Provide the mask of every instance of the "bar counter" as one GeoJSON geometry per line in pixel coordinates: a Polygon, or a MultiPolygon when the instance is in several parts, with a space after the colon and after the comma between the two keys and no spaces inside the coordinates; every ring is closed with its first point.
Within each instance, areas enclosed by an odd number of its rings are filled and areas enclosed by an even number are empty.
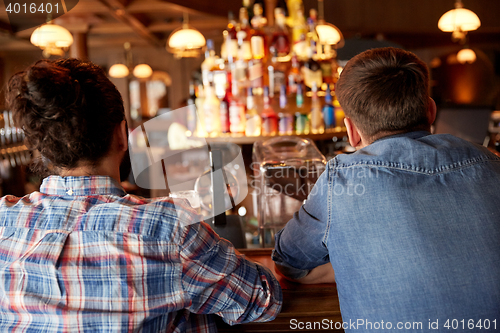
{"type": "Polygon", "coordinates": [[[217,325],[219,332],[295,332],[299,331],[304,332],[322,331],[323,332],[343,332],[343,329],[335,329],[335,325],[340,328],[342,323],[336,286],[335,284],[327,284],[305,285],[294,283],[285,279],[275,271],[274,264],[271,258],[271,249],[243,249],[238,250],[250,260],[255,261],[269,268],[277,278],[281,286],[283,294],[283,305],[282,310],[275,320],[265,323],[252,323],[230,326],[225,323],[217,316],[217,325]],[[316,322],[316,327],[314,330],[314,324],[316,322]]]}

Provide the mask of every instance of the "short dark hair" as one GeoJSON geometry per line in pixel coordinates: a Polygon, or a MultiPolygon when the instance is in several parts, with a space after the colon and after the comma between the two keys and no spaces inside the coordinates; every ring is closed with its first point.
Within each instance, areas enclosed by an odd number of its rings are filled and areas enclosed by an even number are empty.
{"type": "Polygon", "coordinates": [[[426,64],[413,53],[397,48],[379,48],[369,50],[355,56],[347,63],[341,74],[336,86],[336,93],[339,101],[347,117],[351,118],[362,134],[373,140],[381,133],[404,132],[420,129],[425,129],[429,126],[427,118],[427,111],[429,100],[429,72],[426,64]]]}
{"type": "Polygon", "coordinates": [[[8,106],[13,113],[15,123],[24,130],[28,147],[39,151],[45,161],[39,161],[38,171],[43,171],[42,165],[49,164],[56,168],[74,168],[81,162],[94,165],[109,152],[115,127],[125,118],[122,97],[112,82],[110,82],[102,68],[90,62],[74,59],[61,59],[56,61],[41,60],[28,67],[27,69],[12,76],[8,84],[6,97],[8,106]]]}

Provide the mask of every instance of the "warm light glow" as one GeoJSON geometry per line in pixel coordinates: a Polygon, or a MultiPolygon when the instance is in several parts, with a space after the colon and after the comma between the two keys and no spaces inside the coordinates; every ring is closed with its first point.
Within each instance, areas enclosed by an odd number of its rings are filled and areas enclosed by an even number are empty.
{"type": "Polygon", "coordinates": [[[463,8],[457,8],[449,11],[442,15],[438,22],[438,28],[445,32],[464,31],[471,31],[475,30],[479,28],[481,24],[480,20],[476,14],[470,10],[463,8]]]}
{"type": "Polygon", "coordinates": [[[461,49],[457,54],[457,58],[458,62],[462,64],[469,63],[469,64],[473,63],[476,59],[476,55],[474,51],[470,49],[461,49]]]}
{"type": "Polygon", "coordinates": [[[331,24],[327,23],[321,23],[323,24],[318,24],[315,29],[319,38],[320,43],[323,44],[333,45],[338,43],[343,40],[343,37],[339,29],[335,26],[331,24]]]}
{"type": "Polygon", "coordinates": [[[169,36],[167,44],[167,50],[172,53],[178,58],[187,57],[197,57],[206,43],[204,36],[197,30],[189,27],[187,24],[183,24],[183,27],[176,30],[169,36]]]}
{"type": "Polygon", "coordinates": [[[136,66],[135,67],[133,71],[133,75],[138,78],[147,78],[151,76],[153,72],[150,66],[146,64],[140,64],[136,66]]]}
{"type": "Polygon", "coordinates": [[[128,76],[129,75],[129,71],[127,67],[123,64],[113,64],[109,70],[109,76],[115,78],[123,78],[128,76]]]}
{"type": "Polygon", "coordinates": [[[73,44],[73,37],[69,31],[63,27],[53,24],[45,24],[35,29],[31,36],[30,41],[32,44],[42,49],[67,48],[73,44]]]}

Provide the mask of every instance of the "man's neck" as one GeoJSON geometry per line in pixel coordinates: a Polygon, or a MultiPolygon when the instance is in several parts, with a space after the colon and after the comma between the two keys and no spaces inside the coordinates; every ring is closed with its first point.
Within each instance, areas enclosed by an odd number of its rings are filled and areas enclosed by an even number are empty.
{"type": "Polygon", "coordinates": [[[119,182],[120,181],[120,177],[119,164],[112,160],[113,158],[112,156],[108,156],[101,159],[97,164],[87,163],[80,163],[77,167],[68,169],[62,168],[58,175],[65,177],[74,176],[72,177],[91,176],[108,176],[114,179],[119,182]]]}

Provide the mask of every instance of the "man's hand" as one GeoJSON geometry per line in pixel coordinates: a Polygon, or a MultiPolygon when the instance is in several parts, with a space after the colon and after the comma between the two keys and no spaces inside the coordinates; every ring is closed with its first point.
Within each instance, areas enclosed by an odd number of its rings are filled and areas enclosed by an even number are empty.
{"type": "Polygon", "coordinates": [[[276,269],[282,276],[291,281],[303,284],[312,284],[331,283],[335,283],[335,276],[333,268],[330,262],[324,265],[318,266],[311,270],[310,270],[308,274],[302,278],[298,279],[292,279],[288,277],[281,273],[280,269],[280,265],[275,263],[276,269]]]}

